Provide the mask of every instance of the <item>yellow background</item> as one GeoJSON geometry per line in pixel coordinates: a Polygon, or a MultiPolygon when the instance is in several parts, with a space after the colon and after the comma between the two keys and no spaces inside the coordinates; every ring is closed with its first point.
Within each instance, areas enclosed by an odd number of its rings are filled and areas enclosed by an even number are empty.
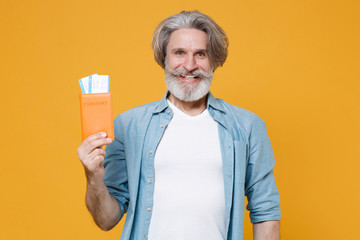
{"type": "MultiPolygon", "coordinates": [[[[114,230],[105,233],[97,229],[84,205],[85,181],[82,165],[77,158],[76,149],[81,141],[78,79],[94,73],[110,75],[115,114],[135,106],[160,99],[166,91],[162,69],[154,62],[150,44],[153,30],[162,19],[183,9],[203,11],[216,20],[226,31],[230,39],[229,56],[223,68],[216,70],[212,90],[214,95],[256,113],[266,121],[276,157],[275,175],[281,196],[282,208],[281,239],[359,239],[360,193],[360,144],[359,24],[360,3],[356,0],[274,0],[234,1],[224,0],[144,1],[75,1],[71,0],[55,1],[36,0],[30,1],[0,0],[0,10],[1,122],[0,207],[0,240],[21,239],[119,239],[123,221],[114,230]]],[[[251,239],[251,226],[246,215],[245,239],[251,239]]]]}

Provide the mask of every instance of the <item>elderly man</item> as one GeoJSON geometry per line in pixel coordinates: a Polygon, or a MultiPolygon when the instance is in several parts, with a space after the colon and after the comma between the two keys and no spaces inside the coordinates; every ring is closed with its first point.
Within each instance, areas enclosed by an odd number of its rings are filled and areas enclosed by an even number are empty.
{"type": "Polygon", "coordinates": [[[228,40],[224,31],[209,17],[197,11],[189,12],[184,11],[167,18],[159,24],[153,36],[152,45],[156,61],[165,71],[165,79],[168,90],[162,100],[138,107],[118,115],[114,122],[115,140],[108,139],[105,133],[98,133],[87,138],[78,149],[78,155],[85,168],[87,183],[86,204],[96,223],[102,230],[108,230],[114,227],[126,212],[127,216],[121,239],[182,240],[238,240],[243,238],[244,204],[244,195],[248,198],[248,208],[254,231],[254,239],[279,239],[280,201],[273,174],[274,160],[273,153],[264,122],[255,114],[216,98],[209,92],[214,70],[225,62],[227,55],[228,40]],[[106,151],[101,148],[107,144],[106,151]]]}

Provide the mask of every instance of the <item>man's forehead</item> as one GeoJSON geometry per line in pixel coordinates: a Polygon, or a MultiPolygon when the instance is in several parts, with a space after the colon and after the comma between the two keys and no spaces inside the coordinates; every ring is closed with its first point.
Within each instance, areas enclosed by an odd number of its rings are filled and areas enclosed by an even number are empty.
{"type": "Polygon", "coordinates": [[[168,45],[168,50],[177,49],[182,49],[205,50],[206,52],[207,46],[207,34],[204,32],[200,30],[192,28],[180,28],[182,29],[175,30],[170,36],[169,42],[168,45]]]}

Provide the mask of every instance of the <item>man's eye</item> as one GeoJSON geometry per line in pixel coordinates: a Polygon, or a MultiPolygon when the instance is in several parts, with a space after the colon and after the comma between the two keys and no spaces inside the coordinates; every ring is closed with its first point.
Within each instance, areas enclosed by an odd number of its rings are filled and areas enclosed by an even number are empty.
{"type": "Polygon", "coordinates": [[[199,52],[195,55],[202,57],[206,56],[205,55],[205,53],[203,52],[199,52]]]}
{"type": "Polygon", "coordinates": [[[182,51],[178,51],[174,54],[179,55],[183,55],[185,53],[182,51]]]}

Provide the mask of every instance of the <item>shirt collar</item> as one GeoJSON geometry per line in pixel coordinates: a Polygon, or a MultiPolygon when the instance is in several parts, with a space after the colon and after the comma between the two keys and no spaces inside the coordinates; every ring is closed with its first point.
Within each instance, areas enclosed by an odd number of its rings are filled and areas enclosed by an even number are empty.
{"type": "Polygon", "coordinates": [[[216,99],[211,92],[209,92],[207,102],[207,108],[209,109],[211,107],[216,110],[223,112],[225,112],[225,109],[222,103],[221,105],[221,101],[218,100],[220,99],[216,99]]]}
{"type": "MultiPolygon", "coordinates": [[[[207,109],[211,108],[210,107],[216,110],[223,112],[225,112],[224,106],[221,104],[219,100],[215,98],[211,92],[209,92],[207,102],[207,109]]],[[[168,106],[167,98],[169,94],[169,91],[167,91],[163,97],[158,103],[154,110],[154,113],[159,113],[163,111],[170,106],[168,106]]]]}
{"type": "Polygon", "coordinates": [[[154,111],[152,112],[155,113],[159,113],[163,111],[167,108],[169,107],[167,102],[167,98],[169,94],[169,91],[167,91],[163,97],[158,103],[155,107],[154,111]]]}

